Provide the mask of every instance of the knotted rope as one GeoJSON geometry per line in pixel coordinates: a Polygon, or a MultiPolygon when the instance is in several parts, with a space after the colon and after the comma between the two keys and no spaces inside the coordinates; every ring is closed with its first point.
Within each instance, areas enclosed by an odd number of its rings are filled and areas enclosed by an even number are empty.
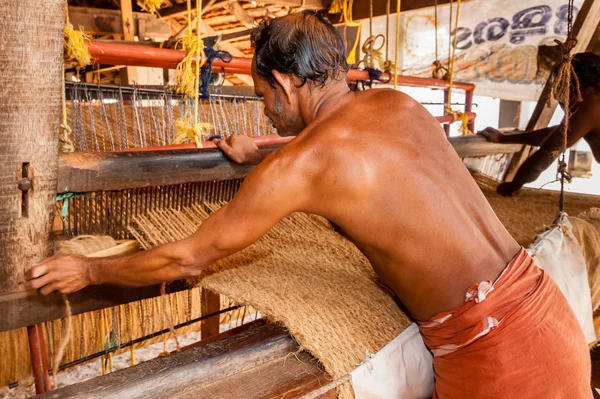
{"type": "Polygon", "coordinates": [[[565,181],[571,181],[571,176],[567,170],[567,166],[565,162],[565,154],[568,144],[568,138],[569,124],[571,113],[571,100],[573,96],[575,103],[582,101],[582,99],[579,81],[573,67],[572,62],[573,57],[572,51],[577,44],[577,39],[572,36],[573,12],[573,0],[569,0],[568,7],[568,18],[567,37],[564,42],[554,40],[562,54],[562,59],[556,69],[556,74],[552,86],[552,97],[563,105],[565,115],[561,128],[562,141],[561,150],[562,154],[558,166],[557,176],[560,180],[561,187],[559,201],[559,213],[564,212],[564,185],[565,181]]]}
{"type": "Polygon", "coordinates": [[[177,133],[174,144],[189,143],[195,143],[198,148],[202,148],[202,137],[206,135],[212,126],[210,124],[198,122],[199,102],[199,94],[201,83],[201,65],[205,63],[204,50],[204,46],[201,36],[201,1],[196,1],[196,35],[192,35],[192,19],[191,0],[187,0],[187,15],[188,36],[180,41],[183,47],[188,53],[182,62],[177,66],[175,78],[177,92],[194,98],[194,113],[192,121],[186,120],[178,120],[175,124],[177,133]]]}

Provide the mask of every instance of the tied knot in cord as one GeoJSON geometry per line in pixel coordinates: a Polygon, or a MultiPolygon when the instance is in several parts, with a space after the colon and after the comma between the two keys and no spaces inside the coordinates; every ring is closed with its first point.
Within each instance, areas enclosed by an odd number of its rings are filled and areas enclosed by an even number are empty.
{"type": "Polygon", "coordinates": [[[557,40],[554,40],[562,54],[562,59],[556,70],[556,75],[552,87],[553,98],[562,103],[566,108],[571,98],[571,89],[574,89],[575,102],[579,102],[582,101],[581,93],[577,76],[574,70],[572,63],[573,56],[571,53],[577,43],[577,39],[573,38],[567,38],[564,43],[557,40]],[[572,86],[572,80],[575,80],[574,84],[572,86]]]}
{"type": "Polygon", "coordinates": [[[373,88],[372,87],[373,81],[380,80],[383,73],[382,71],[372,68],[368,67],[364,69],[368,72],[369,76],[369,81],[367,82],[363,82],[363,87],[373,88]]]}
{"type": "Polygon", "coordinates": [[[70,137],[71,132],[72,132],[71,128],[67,125],[61,122],[60,128],[62,129],[62,133],[59,136],[59,152],[74,152],[75,150],[73,142],[70,137]]]}
{"type": "Polygon", "coordinates": [[[206,99],[210,98],[209,88],[209,84],[212,72],[213,61],[217,58],[221,60],[226,63],[231,62],[232,58],[231,54],[225,51],[221,50],[216,50],[210,47],[204,47],[204,53],[206,58],[206,62],[202,67],[200,77],[201,82],[200,95],[201,98],[206,99]]]}
{"type": "Polygon", "coordinates": [[[462,123],[459,128],[459,132],[464,136],[471,135],[475,134],[468,128],[469,121],[468,114],[463,112],[458,111],[454,111],[449,107],[446,108],[446,113],[452,115],[453,119],[451,123],[459,121],[462,123]]]}
{"type": "Polygon", "coordinates": [[[559,213],[564,213],[564,186],[565,182],[572,183],[572,175],[568,172],[568,168],[565,159],[565,153],[563,152],[562,156],[558,163],[557,174],[556,179],[560,181],[561,187],[559,199],[559,213]]]}
{"type": "Polygon", "coordinates": [[[382,49],[384,46],[386,41],[384,36],[380,34],[381,35],[373,35],[368,38],[363,45],[361,49],[365,55],[362,61],[366,68],[375,68],[375,61],[380,68],[384,66],[385,62],[384,63],[382,49]],[[376,46],[376,42],[378,39],[382,39],[380,46],[376,46]]]}
{"type": "Polygon", "coordinates": [[[432,64],[433,68],[432,73],[432,77],[435,79],[439,79],[448,80],[449,78],[449,73],[447,68],[442,65],[441,61],[437,60],[435,60],[432,64]]]}

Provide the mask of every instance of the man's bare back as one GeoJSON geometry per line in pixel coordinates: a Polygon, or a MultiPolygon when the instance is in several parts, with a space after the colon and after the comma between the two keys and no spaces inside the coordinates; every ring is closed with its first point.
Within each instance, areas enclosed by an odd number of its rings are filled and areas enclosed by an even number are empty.
{"type": "MultiPolygon", "coordinates": [[[[298,13],[263,25],[252,33],[257,48],[252,70],[256,94],[263,97],[266,113],[281,135],[298,135],[292,142],[268,156],[254,147],[248,156],[238,161],[256,163],[265,158],[245,180],[234,199],[209,218],[188,238],[129,256],[91,259],[74,256],[53,257],[35,264],[27,274],[27,287],[48,294],[52,292],[70,293],[92,284],[148,285],[198,275],[209,265],[252,244],[290,213],[300,211],[318,214],[332,221],[363,251],[384,283],[390,287],[414,317],[422,321],[441,311],[452,309],[464,301],[465,292],[472,284],[496,278],[520,248],[500,223],[433,117],[419,104],[403,93],[390,90],[376,90],[352,93],[342,75],[347,67],[341,39],[333,26],[312,13],[298,13]],[[289,49],[270,54],[272,46],[264,42],[286,40],[276,45],[296,47],[298,39],[288,33],[293,26],[303,35],[310,35],[324,42],[314,49],[327,49],[320,57],[312,58],[289,49]],[[279,72],[291,66],[294,72],[279,72]]],[[[217,145],[235,160],[242,151],[221,140],[217,145]]]]}
{"type": "Polygon", "coordinates": [[[272,154],[268,162],[297,163],[292,169],[311,170],[310,181],[311,198],[301,210],[323,216],[338,226],[344,233],[368,258],[383,282],[391,288],[413,316],[420,320],[427,319],[437,313],[454,307],[464,301],[465,292],[474,283],[485,280],[494,280],[518,251],[519,246],[500,223],[483,195],[445,137],[440,125],[422,106],[405,94],[391,90],[373,90],[359,93],[348,93],[342,104],[309,126],[282,151],[272,154]]]}

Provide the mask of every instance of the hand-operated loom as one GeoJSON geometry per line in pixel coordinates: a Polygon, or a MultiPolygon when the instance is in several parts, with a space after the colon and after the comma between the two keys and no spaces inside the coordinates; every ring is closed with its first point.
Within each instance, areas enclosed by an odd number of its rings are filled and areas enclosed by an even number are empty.
{"type": "MultiPolygon", "coordinates": [[[[174,355],[168,366],[203,378],[177,379],[161,392],[151,365],[135,369],[148,375],[134,384],[135,377],[106,376],[103,394],[122,392],[135,385],[139,397],[146,397],[153,388],[156,394],[178,395],[185,386],[215,394],[229,388],[213,383],[219,378],[244,385],[243,370],[262,376],[283,368],[288,371],[273,379],[263,393],[274,396],[289,391],[298,397],[344,375],[356,359],[347,358],[328,361],[327,344],[308,348],[325,366],[331,377],[322,371],[311,356],[303,352],[288,357],[299,349],[282,328],[257,322],[239,334],[208,343],[223,321],[243,321],[254,308],[238,305],[253,303],[247,296],[234,294],[251,288],[243,286],[229,287],[223,279],[208,276],[205,286],[234,297],[234,303],[207,289],[191,288],[184,281],[146,288],[90,287],[69,296],[70,312],[59,294],[46,297],[22,290],[23,274],[32,263],[51,254],[63,239],[93,234],[110,236],[117,241],[137,237],[146,249],[165,241],[162,232],[171,231],[171,240],[188,233],[222,202],[230,200],[252,167],[232,163],[206,141],[178,144],[176,119],[195,113],[196,120],[212,124],[210,135],[244,134],[255,137],[258,144],[275,148],[286,143],[265,120],[260,100],[243,88],[212,88],[210,98],[196,103],[165,88],[68,83],[62,87],[64,0],[23,1],[2,6],[6,12],[0,23],[0,38],[6,47],[0,58],[3,82],[0,103],[0,127],[3,136],[0,193],[0,331],[16,330],[2,337],[14,348],[14,364],[7,360],[8,385],[33,369],[37,394],[50,390],[49,373],[103,356],[103,367],[110,368],[112,353],[131,349],[138,344],[201,324],[203,346],[174,355]],[[74,152],[57,152],[60,122],[69,124],[72,131],[63,145],[72,145],[74,152]],[[29,341],[31,360],[23,357],[24,339],[29,341]],[[225,361],[239,366],[215,368],[211,365],[225,361]],[[60,345],[69,333],[71,337],[67,346],[60,345]],[[54,365],[60,351],[63,362],[54,365]],[[18,29],[11,20],[23,21],[18,29]],[[66,99],[61,108],[61,91],[66,99]],[[120,386],[114,379],[125,378],[120,386]],[[27,339],[22,329],[27,326],[27,339]]],[[[297,216],[285,222],[260,246],[237,260],[241,262],[274,247],[280,247],[288,266],[299,260],[310,262],[310,253],[328,253],[327,242],[332,248],[330,264],[335,264],[338,255],[345,252],[377,299],[384,293],[374,284],[375,276],[356,249],[334,236],[325,222],[304,216],[297,216]],[[299,242],[282,242],[282,237],[299,235],[298,229],[311,232],[299,242]]],[[[184,51],[89,41],[89,51],[100,63],[174,68],[189,54],[184,51]]],[[[449,138],[460,157],[475,157],[516,152],[521,147],[488,143],[481,136],[449,138]]],[[[379,337],[372,351],[398,334],[406,318],[393,308],[381,322],[393,326],[387,331],[365,335],[379,337]]],[[[300,316],[281,319],[279,311],[270,310],[266,299],[260,312],[284,322],[297,339],[304,330],[293,330],[312,316],[290,308],[300,316]]],[[[229,63],[215,58],[211,68],[249,74],[250,60],[234,58],[229,63]]],[[[397,84],[448,89],[449,81],[397,76],[397,84]]],[[[131,242],[123,241],[110,248],[102,248],[95,255],[126,253],[137,249],[131,242]]],[[[467,91],[465,111],[472,122],[471,105],[474,85],[454,82],[454,87],[467,91]]],[[[348,79],[353,81],[374,79],[367,71],[349,70],[348,79]]],[[[436,117],[442,124],[455,120],[452,114],[436,117]]],[[[354,276],[355,271],[343,265],[341,275],[354,276]]],[[[332,335],[332,340],[343,341],[343,337],[332,335]]],[[[315,268],[314,275],[327,281],[315,268]]],[[[336,352],[345,353],[348,348],[340,347],[336,352]]],[[[350,287],[355,278],[343,282],[350,287]]],[[[259,274],[250,269],[247,276],[259,274]]],[[[76,394],[67,390],[59,395],[76,394]]]]}

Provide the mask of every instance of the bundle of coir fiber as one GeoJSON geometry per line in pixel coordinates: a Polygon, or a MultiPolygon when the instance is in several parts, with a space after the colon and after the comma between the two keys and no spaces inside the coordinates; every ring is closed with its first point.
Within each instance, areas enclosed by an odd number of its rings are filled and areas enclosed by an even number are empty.
{"type": "MultiPolygon", "coordinates": [[[[274,320],[282,322],[302,347],[317,358],[335,380],[344,376],[364,360],[366,353],[376,353],[411,324],[411,320],[400,310],[394,301],[382,288],[369,262],[355,246],[335,232],[323,218],[297,213],[283,220],[255,244],[212,265],[200,280],[200,285],[225,295],[240,303],[249,304],[274,320]]],[[[145,216],[137,216],[130,230],[145,249],[183,238],[193,233],[206,217],[218,207],[209,204],[187,207],[180,211],[170,210],[154,211],[145,216]]],[[[340,397],[350,398],[354,396],[348,382],[340,391],[340,397]]]]}

